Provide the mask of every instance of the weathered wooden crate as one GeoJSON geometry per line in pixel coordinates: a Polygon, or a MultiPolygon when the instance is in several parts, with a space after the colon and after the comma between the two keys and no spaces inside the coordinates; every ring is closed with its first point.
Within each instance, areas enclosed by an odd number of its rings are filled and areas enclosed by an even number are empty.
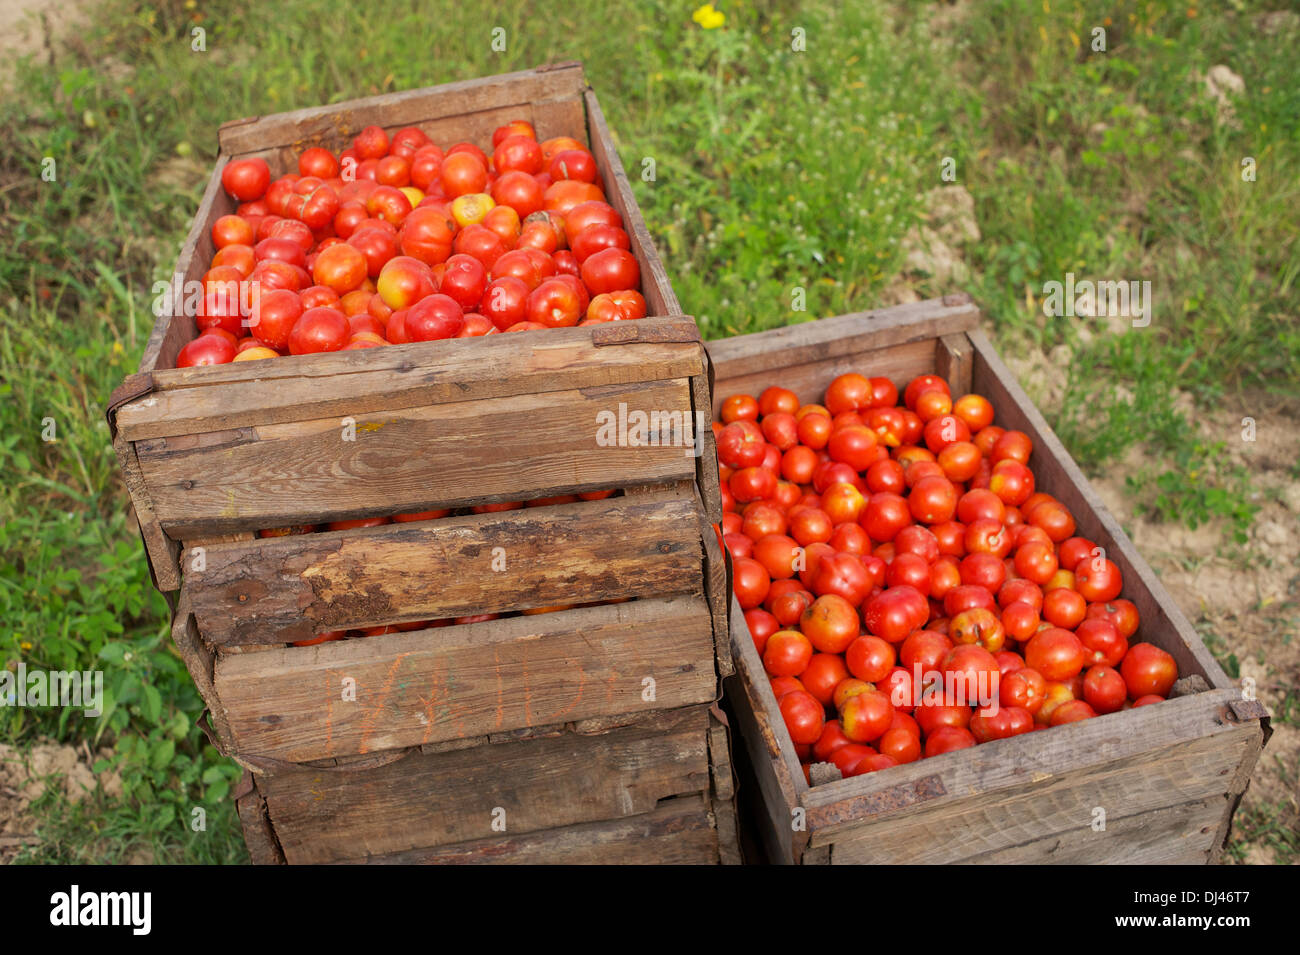
{"type": "Polygon", "coordinates": [[[187,281],[201,277],[211,256],[210,224],[235,206],[220,188],[220,171],[229,160],[258,154],[279,170],[310,144],[337,148],[364,125],[418,126],[439,143],[464,139],[488,146],[493,129],[514,117],[532,121],[540,136],[571,135],[589,142],[639,260],[650,316],[642,321],[184,369],[173,368],[178,350],[196,333],[192,317],[160,317],[138,371],[115,393],[108,413],[114,441],[158,587],[181,593],[173,630],[226,750],[252,765],[340,757],[641,710],[649,679],[654,709],[712,702],[729,671],[725,565],[711,524],[721,518],[713,435],[708,425],[709,368],[695,323],[680,311],[631,193],[597,101],[576,63],[226,124],[220,133],[221,153],[175,272],[187,281]],[[320,632],[559,606],[574,609],[306,647],[289,646],[320,632]],[[438,520],[263,539],[258,530],[451,508],[458,512],[438,520]],[[473,506],[616,489],[614,498],[482,514],[461,513],[473,506]],[[360,706],[340,705],[340,680],[352,680],[360,706]],[[642,412],[650,421],[642,441],[627,435],[642,412]]]}
{"type": "MultiPolygon", "coordinates": [[[[115,447],[136,510],[155,580],[163,592],[179,589],[184,541],[209,535],[434,507],[437,500],[459,505],[516,499],[521,491],[537,495],[694,478],[702,489],[706,509],[717,511],[716,462],[710,452],[685,460],[662,449],[625,449],[574,462],[571,429],[579,421],[582,438],[589,439],[591,415],[628,399],[629,410],[644,406],[635,399],[653,381],[660,390],[642,395],[663,412],[707,406],[707,382],[693,321],[623,323],[611,328],[567,329],[516,341],[495,338],[432,342],[178,371],[174,366],[179,349],[197,334],[192,316],[164,315],[157,322],[137,373],[127,378],[108,409],[115,447]],[[377,440],[356,443],[349,454],[337,442],[341,417],[377,440]],[[423,453],[435,435],[442,438],[435,470],[423,453]],[[606,346],[631,341],[627,351],[606,346]]],[[[494,128],[516,117],[532,121],[540,138],[570,134],[595,153],[609,201],[622,215],[641,273],[649,316],[675,316],[681,312],[632,193],[595,95],[576,62],[225,124],[220,131],[220,153],[174,274],[187,283],[201,279],[212,256],[211,224],[236,204],[220,188],[221,169],[234,158],[262,157],[278,172],[310,145],[326,145],[337,150],[366,124],[390,130],[413,124],[441,144],[459,139],[489,145],[494,128]]],[[[700,439],[706,452],[713,440],[708,428],[700,439]]]]}
{"type": "Polygon", "coordinates": [[[378,759],[351,759],[246,777],[236,802],[254,863],[653,863],[736,864],[740,862],[727,729],[705,705],[654,713],[631,721],[589,720],[557,725],[523,735],[511,734],[391,752],[378,759]]]}
{"type": "Polygon", "coordinates": [[[955,395],[973,391],[992,401],[998,425],[1027,432],[1035,444],[1030,464],[1038,487],[1070,507],[1081,534],[1099,543],[1124,574],[1124,596],[1136,603],[1142,618],[1138,636],[1175,656],[1181,677],[1200,676],[1210,689],[1164,702],[978,746],[857,777],[811,786],[805,778],[739,607],[733,605],[732,632],[737,674],[726,681],[726,696],[758,784],[758,824],[767,854],[773,862],[813,864],[896,863],[1207,863],[1219,859],[1235,810],[1269,731],[1267,712],[1230,681],[977,327],[978,310],[964,295],[807,323],[709,344],[716,374],[715,405],[734,393],[754,393],[772,383],[793,389],[803,401],[818,401],[832,378],[847,371],[892,378],[900,387],[917,374],[938,373],[949,379],[955,395]],[[1098,807],[1105,812],[1105,831],[1094,830],[1098,807]]]}

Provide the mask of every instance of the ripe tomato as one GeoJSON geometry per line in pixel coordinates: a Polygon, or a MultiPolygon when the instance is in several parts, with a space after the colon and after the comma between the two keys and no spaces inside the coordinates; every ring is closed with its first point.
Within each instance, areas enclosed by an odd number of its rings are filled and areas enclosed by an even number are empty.
{"type": "Polygon", "coordinates": [[[223,188],[234,198],[246,202],[257,200],[267,193],[271,178],[269,166],[263,159],[257,158],[231,160],[223,167],[221,178],[223,188]]]}
{"type": "Polygon", "coordinates": [[[1128,690],[1125,681],[1119,672],[1109,666],[1097,665],[1089,668],[1084,675],[1083,695],[1086,702],[1099,714],[1115,712],[1122,708],[1128,697],[1128,690]]]}
{"type": "Polygon", "coordinates": [[[583,304],[573,288],[561,277],[546,279],[529,294],[526,304],[528,319],[550,328],[569,327],[577,325],[582,318],[583,304]]]}
{"type": "Polygon", "coordinates": [[[845,735],[851,740],[858,743],[869,743],[878,739],[887,731],[893,720],[894,708],[885,694],[877,691],[869,690],[849,697],[840,709],[840,721],[845,735]]]}
{"type": "Polygon", "coordinates": [[[1038,671],[1030,667],[1024,667],[1006,675],[1001,678],[999,696],[1002,706],[1021,708],[1035,715],[1043,704],[1046,694],[1047,682],[1038,671]]]}
{"type": "Polygon", "coordinates": [[[813,655],[813,646],[805,636],[797,631],[781,629],[768,638],[763,657],[764,667],[771,676],[795,677],[805,671],[813,655]]]}
{"type": "Polygon", "coordinates": [[[1058,682],[1069,680],[1081,671],[1086,660],[1084,646],[1075,634],[1059,627],[1052,627],[1038,632],[1030,639],[1025,648],[1026,665],[1042,674],[1046,680],[1058,682]]]}
{"type": "Polygon", "coordinates": [[[176,367],[180,368],[231,363],[237,355],[237,346],[230,338],[216,334],[204,333],[183,346],[178,355],[176,367]]]}
{"type": "Polygon", "coordinates": [[[592,294],[618,291],[628,289],[636,289],[639,285],[640,269],[636,259],[629,251],[615,247],[602,249],[591,254],[581,265],[581,279],[592,294]]]}
{"type": "MultiPolygon", "coordinates": [[[[739,557],[733,560],[733,590],[743,610],[748,610],[760,606],[767,595],[772,581],[761,563],[751,558],[739,557]]],[[[797,675],[796,672],[787,675],[797,675]]]]}
{"type": "Polygon", "coordinates": [[[1173,657],[1165,651],[1149,643],[1138,643],[1131,646],[1119,668],[1131,698],[1153,695],[1166,698],[1178,676],[1177,666],[1173,657]]]}
{"type": "Polygon", "coordinates": [[[945,701],[951,705],[987,706],[999,700],[1001,670],[993,654],[976,644],[957,644],[948,652],[939,666],[944,678],[945,701]]]}
{"type": "Polygon", "coordinates": [[[928,758],[952,751],[971,747],[977,744],[977,740],[969,730],[963,727],[947,726],[942,726],[927,736],[924,755],[928,758]]]}
{"type": "MultiPolygon", "coordinates": [[[[317,255],[312,272],[312,277],[316,284],[329,288],[338,294],[342,295],[360,287],[369,272],[369,264],[367,258],[358,248],[346,243],[342,243],[326,248],[317,255]]],[[[278,241],[273,239],[266,242],[278,241]]]]}
{"type": "Polygon", "coordinates": [[[257,340],[277,350],[287,349],[291,331],[303,311],[302,300],[298,294],[286,289],[277,289],[259,295],[249,322],[250,331],[257,340]]]}
{"type": "Polygon", "coordinates": [[[780,627],[774,616],[766,610],[756,607],[745,612],[744,616],[756,649],[761,658],[765,650],[767,641],[780,627]]]}
{"type": "Polygon", "coordinates": [[[813,646],[822,653],[843,653],[859,634],[858,614],[853,603],[836,593],[826,593],[816,598],[803,614],[800,623],[801,630],[813,646]]]}
{"type": "MultiPolygon", "coordinates": [[[[1118,598],[1122,588],[1121,572],[1113,562],[1098,555],[1083,558],[1074,569],[1076,590],[1088,601],[1095,603],[1104,603],[1118,598]]],[[[1045,510],[1049,505],[1034,510],[1035,516],[1045,510]]]]}
{"type": "Polygon", "coordinates": [[[1125,599],[1120,599],[1101,603],[1090,604],[1086,612],[1087,619],[1098,618],[1106,619],[1114,625],[1121,636],[1127,640],[1135,634],[1139,625],[1139,615],[1136,607],[1132,602],[1125,599]]]}
{"type": "Polygon", "coordinates": [[[440,168],[440,179],[444,194],[452,198],[467,194],[483,192],[488,185],[488,174],[485,164],[472,154],[463,152],[449,152],[442,161],[440,168]]]}
{"type": "Polygon", "coordinates": [[[824,714],[823,705],[809,692],[794,691],[784,695],[778,703],[787,729],[793,742],[800,744],[810,745],[818,741],[822,733],[824,725],[824,714]]]}
{"type": "Polygon", "coordinates": [[[831,706],[833,699],[834,688],[842,681],[850,675],[843,658],[839,654],[829,653],[816,653],[811,658],[806,668],[800,676],[800,680],[811,694],[824,706],[831,706]]]}
{"type": "Polygon", "coordinates": [[[894,667],[896,659],[896,652],[894,646],[882,639],[869,635],[857,637],[849,644],[845,652],[845,659],[849,673],[858,678],[871,683],[876,683],[885,679],[894,667]]]}
{"type": "Polygon", "coordinates": [[[863,610],[862,619],[863,625],[870,634],[880,637],[890,643],[901,643],[908,635],[924,626],[929,617],[930,609],[926,597],[913,587],[901,585],[886,590],[869,600],[863,610]]]}
{"type": "Polygon", "coordinates": [[[422,298],[407,310],[404,322],[405,335],[413,342],[429,341],[456,337],[464,327],[464,312],[459,303],[445,294],[438,293],[422,298]]]}
{"type": "Polygon", "coordinates": [[[346,316],[337,308],[319,307],[304,311],[295,323],[290,333],[288,344],[290,353],[294,355],[317,353],[341,350],[345,347],[350,336],[350,328],[346,316]]]}

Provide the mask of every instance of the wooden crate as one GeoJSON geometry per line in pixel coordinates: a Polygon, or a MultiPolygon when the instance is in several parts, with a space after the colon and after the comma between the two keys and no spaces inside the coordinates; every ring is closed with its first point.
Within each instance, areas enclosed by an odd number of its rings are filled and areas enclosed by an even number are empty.
{"type": "Polygon", "coordinates": [[[1027,432],[1035,444],[1030,462],[1038,487],[1070,507],[1081,534],[1099,543],[1123,573],[1126,595],[1142,614],[1139,636],[1174,655],[1181,677],[1200,676],[1209,689],[1147,706],[929,758],[876,773],[809,786],[805,778],[739,607],[733,605],[732,632],[737,674],[726,682],[727,699],[758,783],[758,827],[771,862],[810,864],[901,863],[1205,863],[1219,860],[1234,813],[1270,729],[1263,705],[1247,700],[1225,674],[977,327],[978,311],[965,295],[952,297],[812,322],[709,344],[716,373],[715,406],[730,395],[777,384],[793,389],[803,401],[818,401],[832,378],[847,371],[892,378],[900,387],[917,374],[937,373],[949,379],[955,395],[973,391],[992,401],[998,425],[1027,432]],[[1097,807],[1105,811],[1105,831],[1094,831],[1097,807]]]}
{"type": "MultiPolygon", "coordinates": [[[[165,592],[179,589],[186,561],[181,545],[270,527],[501,501],[644,483],[695,480],[712,521],[720,519],[712,430],[702,429],[703,454],[685,459],[677,448],[619,448],[578,461],[575,453],[592,447],[591,419],[598,408],[687,412],[708,407],[708,380],[694,322],[680,319],[569,329],[526,336],[443,341],[189,369],[174,368],[179,349],[197,334],[193,317],[181,314],[158,319],[138,370],[113,394],[108,411],[113,443],[132,498],[156,584],[165,592]],[[342,447],[339,438],[344,419],[354,424],[358,440],[342,447]]],[[[681,311],[642,219],[594,92],[587,87],[580,63],[567,64],[228,123],[220,130],[220,154],[174,273],[188,283],[202,278],[213,253],[211,225],[236,207],[219,185],[223,166],[234,158],[265,157],[275,173],[291,167],[300,151],[316,144],[338,149],[365,125],[418,126],[438,144],[464,139],[488,147],[494,128],[516,117],[532,122],[541,138],[567,134],[588,143],[598,162],[608,200],[620,212],[640,269],[649,316],[677,316],[681,311]]]]}
{"type": "Polygon", "coordinates": [[[559,722],[712,702],[730,671],[725,565],[712,526],[721,514],[709,411],[709,367],[697,328],[680,310],[638,211],[597,102],[577,63],[226,124],[220,132],[221,153],[175,272],[190,281],[202,275],[211,256],[210,224],[235,206],[220,187],[220,171],[230,159],[261,155],[278,171],[310,144],[337,148],[366,124],[420,127],[438,143],[462,139],[489,146],[492,129],[515,117],[531,120],[541,137],[569,134],[589,142],[638,258],[650,316],[641,321],[184,369],[171,367],[196,328],[188,315],[160,317],[139,369],[115,393],[108,412],[115,445],[158,587],[180,593],[172,632],[210,711],[215,737],[227,752],[256,767],[365,754],[559,722]],[[533,609],[576,604],[572,610],[306,647],[289,645],[325,631],[533,609]],[[440,520],[263,539],[258,530],[449,508],[458,512],[440,520]],[[608,499],[484,514],[465,513],[471,506],[612,489],[622,492],[608,499]],[[649,417],[647,441],[626,440],[640,412],[649,417]],[[356,687],[357,704],[340,702],[340,680],[356,687]],[[613,444],[600,429],[606,414],[616,423],[613,444]]]}
{"type": "Polygon", "coordinates": [[[325,863],[739,863],[730,753],[726,728],[705,705],[646,715],[629,722],[602,720],[570,722],[525,735],[506,734],[469,745],[419,747],[366,759],[246,776],[236,803],[254,863],[320,864],[325,863]]]}

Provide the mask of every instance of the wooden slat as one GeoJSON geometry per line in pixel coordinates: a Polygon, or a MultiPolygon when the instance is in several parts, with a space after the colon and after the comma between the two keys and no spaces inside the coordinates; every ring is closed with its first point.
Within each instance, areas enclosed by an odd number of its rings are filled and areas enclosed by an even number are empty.
{"type": "MultiPolygon", "coordinates": [[[[598,347],[591,342],[591,327],[550,331],[525,350],[514,337],[493,336],[286,358],[277,361],[161,371],[153,375],[157,391],[120,408],[116,423],[129,441],[335,416],[356,415],[427,405],[669,379],[684,379],[700,373],[703,367],[698,345],[634,343],[615,347],[598,347]]],[[[652,319],[657,324],[678,325],[691,319],[652,319]]]]}
{"type": "MultiPolygon", "coordinates": [[[[255,865],[285,865],[285,859],[278,843],[266,812],[266,804],[260,793],[254,788],[236,800],[236,807],[251,863],[255,865]]],[[[244,780],[250,785],[248,778],[247,772],[244,780]]]]}
{"type": "Polygon", "coordinates": [[[219,141],[222,153],[235,156],[271,148],[318,142],[335,142],[341,137],[353,136],[366,125],[375,124],[391,128],[419,124],[434,118],[460,119],[477,113],[516,108],[524,104],[578,98],[586,86],[580,63],[565,63],[548,68],[529,70],[370,97],[227,123],[219,130],[219,141]]]}
{"type": "Polygon", "coordinates": [[[975,350],[973,376],[974,390],[994,403],[996,423],[1005,428],[1023,430],[1035,443],[1029,464],[1034,473],[1036,489],[1051,494],[1063,502],[1075,517],[1078,535],[1090,538],[1105,549],[1107,557],[1119,567],[1124,583],[1123,595],[1137,606],[1141,622],[1136,638],[1149,641],[1175,656],[1180,676],[1200,674],[1214,687],[1225,688],[1235,686],[1206,648],[1190,623],[1084,476],[983,334],[974,331],[969,337],[975,350]]]}
{"type": "Polygon", "coordinates": [[[887,377],[901,386],[917,375],[934,370],[935,347],[932,341],[926,340],[886,347],[876,350],[832,356],[775,370],[762,370],[741,376],[716,379],[713,391],[714,417],[716,418],[723,401],[734,394],[750,394],[756,397],[769,385],[778,384],[795,392],[803,403],[821,403],[827,386],[839,374],[854,372],[873,377],[887,377]]]}
{"type": "Polygon", "coordinates": [[[632,250],[641,265],[641,281],[649,315],[677,315],[682,311],[633,195],[627,176],[595,93],[589,90],[585,94],[589,136],[592,151],[603,178],[608,201],[621,214],[632,250]]]}
{"type": "Polygon", "coordinates": [[[677,436],[661,435],[661,447],[598,446],[601,414],[618,415],[621,405],[631,412],[689,415],[690,399],[686,381],[673,380],[436,405],[352,417],[355,440],[345,440],[344,419],[334,418],[136,442],[142,472],[163,529],[174,538],[546,496],[694,477],[694,463],[677,436]]]}
{"type": "MultiPolygon", "coordinates": [[[[1205,795],[1206,776],[1219,791],[1226,792],[1238,762],[1237,750],[1251,734],[1260,732],[1257,724],[1232,724],[1223,716],[1235,691],[1216,690],[1104,716],[918,761],[877,774],[870,774],[815,787],[804,795],[816,843],[823,844],[869,820],[873,825],[901,817],[921,818],[930,813],[960,812],[961,800],[979,797],[990,803],[998,792],[1017,796],[1034,785],[1056,779],[1052,786],[1067,786],[1081,774],[1097,771],[1100,779],[1109,779],[1108,764],[1114,764],[1116,773],[1131,762],[1140,776],[1144,759],[1152,765],[1150,777],[1157,780],[1161,759],[1169,758],[1174,769],[1162,783],[1195,798],[1205,795]],[[1205,747],[1196,761],[1180,762],[1179,746],[1205,747]],[[1179,782],[1178,772],[1190,773],[1190,778],[1179,782]]],[[[1118,801],[1141,796],[1117,790],[1111,796],[1118,801]]]]}
{"type": "Polygon", "coordinates": [[[801,804],[801,798],[808,788],[764,670],[738,603],[733,599],[731,613],[732,654],[737,674],[724,682],[726,695],[739,721],[737,731],[747,749],[759,786],[763,811],[759,823],[770,861],[780,864],[796,864],[809,837],[808,829],[795,830],[793,810],[801,804]]]}
{"type": "Polygon", "coordinates": [[[207,709],[212,726],[219,739],[227,741],[230,737],[230,730],[225,708],[213,682],[215,662],[215,654],[201,639],[192,611],[188,592],[182,588],[172,622],[171,635],[176,649],[192,678],[207,709]]]}
{"type": "Polygon", "coordinates": [[[699,665],[712,654],[708,608],[701,597],[644,600],[413,632],[221,657],[216,663],[214,683],[229,716],[234,748],[243,754],[295,761],[380,751],[620,712],[646,712],[712,702],[717,689],[712,665],[699,665]],[[354,681],[356,702],[343,701],[344,680],[354,681]],[[647,699],[647,678],[653,679],[654,699],[647,699]]]}
{"type": "Polygon", "coordinates": [[[457,845],[354,860],[371,864],[517,864],[540,865],[706,865],[718,863],[718,838],[712,822],[707,798],[702,794],[668,799],[653,812],[618,820],[593,823],[520,835],[506,835],[457,845]]]}
{"type": "MultiPolygon", "coordinates": [[[[207,270],[215,250],[211,236],[211,228],[216,219],[235,210],[235,203],[221,188],[221,175],[228,157],[219,156],[210,177],[173,272],[182,277],[182,282],[198,281],[207,270]]],[[[193,316],[185,314],[182,308],[177,315],[158,316],[137,370],[146,373],[174,367],[178,355],[182,347],[196,336],[198,330],[193,316]]],[[[182,301],[185,297],[182,283],[182,301]]]]}
{"type": "Polygon", "coordinates": [[[701,513],[699,530],[704,546],[704,561],[705,589],[712,617],[718,670],[721,677],[731,676],[735,671],[731,648],[729,611],[731,606],[731,593],[724,553],[712,524],[701,513]]]}
{"type": "Polygon", "coordinates": [[[207,548],[205,571],[187,576],[187,590],[204,639],[211,645],[284,643],[307,639],[324,631],[627,598],[703,593],[699,509],[695,499],[670,490],[654,494],[333,532],[286,536],[244,543],[214,544],[207,548]]]}
{"type": "Polygon", "coordinates": [[[711,802],[718,836],[720,863],[726,865],[741,865],[743,861],[740,845],[739,828],[735,795],[735,782],[732,764],[728,726],[711,712],[708,738],[713,784],[711,802]]]}
{"type": "Polygon", "coordinates": [[[764,372],[783,372],[790,367],[850,356],[910,342],[928,341],[940,336],[976,328],[980,311],[966,296],[956,296],[792,325],[757,333],[707,343],[715,368],[715,394],[722,392],[736,379],[764,372]]]}
{"type": "Polygon", "coordinates": [[[696,414],[694,424],[700,453],[696,461],[696,479],[703,497],[706,515],[711,523],[719,524],[722,519],[722,508],[716,442],[711,425],[713,413],[712,394],[706,373],[702,372],[691,377],[692,406],[696,414]]]}
{"type": "Polygon", "coordinates": [[[971,392],[972,384],[973,350],[968,336],[963,333],[956,333],[936,338],[936,373],[947,381],[951,389],[954,400],[971,392]]]}
{"type": "Polygon", "coordinates": [[[177,563],[179,545],[164,534],[154,509],[153,502],[140,466],[135,446],[119,431],[114,437],[112,443],[123,476],[123,480],[130,494],[153,577],[158,590],[169,592],[177,590],[181,587],[181,577],[177,563]]]}
{"type": "MultiPolygon", "coordinates": [[[[1084,824],[990,851],[970,852],[963,839],[953,839],[954,830],[945,828],[942,847],[930,841],[913,845],[911,853],[900,853],[909,864],[942,863],[951,864],[1031,865],[1036,864],[1081,865],[1206,864],[1213,823],[1222,813],[1222,799],[1214,796],[1132,814],[1122,810],[1108,816],[1106,831],[1097,833],[1084,824]],[[943,850],[936,859],[935,848],[943,850]]],[[[832,865],[887,864],[900,856],[899,852],[882,852],[873,835],[837,842],[829,848],[832,865]]]]}
{"type": "MultiPolygon", "coordinates": [[[[1214,800],[1219,807],[1214,826],[1197,840],[1201,850],[1209,851],[1225,799],[1228,779],[1205,768],[1235,763],[1234,756],[1257,727],[1206,729],[1210,719],[1189,718],[1180,740],[1163,737],[1133,738],[1112,726],[1095,751],[1079,750],[1077,739],[1036,739],[1049,734],[1037,733],[1022,746],[987,744],[968,751],[971,757],[924,768],[940,775],[948,797],[928,800],[894,811],[869,812],[870,805],[886,806],[891,792],[888,776],[874,782],[875,791],[854,797],[855,822],[849,823],[846,799],[823,807],[824,789],[847,788],[838,783],[814,789],[809,796],[814,845],[862,843],[860,853],[879,863],[949,863],[1009,850],[1082,829],[1091,835],[1094,809],[1106,811],[1107,833],[1096,833],[1098,843],[1114,836],[1110,822],[1196,800],[1214,800]],[[1086,761],[1078,759],[1078,752],[1093,752],[1086,761]],[[822,819],[835,821],[820,829],[822,819]]],[[[1104,726],[1107,718],[1087,721],[1090,732],[1104,726]]],[[[1115,852],[1114,842],[1104,851],[1115,852]]]]}
{"type": "Polygon", "coordinates": [[[270,775],[258,780],[277,839],[289,864],[317,864],[492,838],[502,830],[513,835],[652,812],[661,799],[702,791],[709,786],[708,712],[704,706],[677,712],[671,725],[631,726],[598,736],[563,735],[430,755],[415,754],[368,773],[295,772],[270,775]]]}

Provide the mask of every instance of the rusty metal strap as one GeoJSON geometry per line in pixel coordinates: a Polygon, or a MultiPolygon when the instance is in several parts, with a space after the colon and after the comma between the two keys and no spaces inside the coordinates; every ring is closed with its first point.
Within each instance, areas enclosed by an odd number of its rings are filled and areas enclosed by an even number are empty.
{"type": "Polygon", "coordinates": [[[123,381],[111,394],[106,410],[106,416],[110,431],[110,438],[115,439],[117,434],[116,419],[116,412],[119,407],[140,397],[150,394],[155,387],[152,375],[148,373],[134,373],[125,377],[123,381]]]}

